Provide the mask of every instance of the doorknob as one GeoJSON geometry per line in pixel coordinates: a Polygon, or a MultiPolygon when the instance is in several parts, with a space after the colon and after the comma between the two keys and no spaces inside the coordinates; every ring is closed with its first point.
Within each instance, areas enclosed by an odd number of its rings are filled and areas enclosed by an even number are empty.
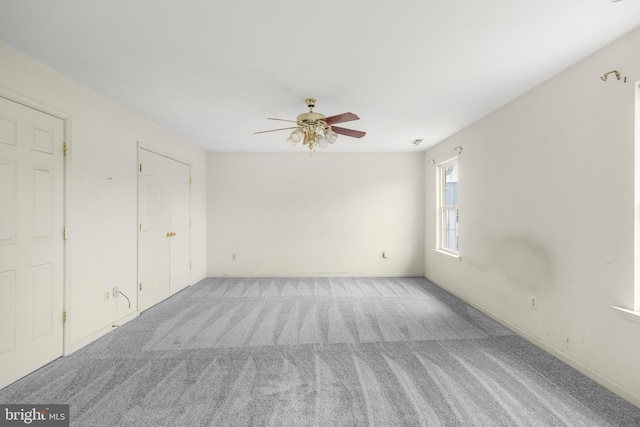
{"type": "Polygon", "coordinates": [[[166,237],[171,237],[171,233],[169,232],[167,232],[166,237]]]}
{"type": "Polygon", "coordinates": [[[171,236],[176,236],[176,233],[174,232],[170,233],[173,235],[171,236]]]}

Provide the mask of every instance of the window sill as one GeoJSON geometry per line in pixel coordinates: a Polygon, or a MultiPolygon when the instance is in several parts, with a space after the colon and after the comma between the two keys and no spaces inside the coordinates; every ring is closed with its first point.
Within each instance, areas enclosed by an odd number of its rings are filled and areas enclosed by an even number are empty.
{"type": "Polygon", "coordinates": [[[444,251],[437,249],[432,249],[435,253],[439,254],[451,259],[461,261],[461,257],[459,255],[444,251]]]}
{"type": "Polygon", "coordinates": [[[632,321],[636,323],[640,323],[640,311],[635,311],[623,308],[622,307],[612,306],[611,308],[615,310],[620,312],[621,316],[626,319],[632,321]]]}

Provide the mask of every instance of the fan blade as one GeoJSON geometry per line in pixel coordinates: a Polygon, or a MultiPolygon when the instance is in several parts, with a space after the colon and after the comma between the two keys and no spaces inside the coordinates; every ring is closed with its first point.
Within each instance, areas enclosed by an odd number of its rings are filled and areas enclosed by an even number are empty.
{"type": "MultiPolygon", "coordinates": [[[[254,132],[254,134],[258,134],[272,132],[284,130],[291,129],[295,129],[298,127],[296,126],[297,127],[280,128],[281,129],[268,130],[264,131],[254,132]]],[[[337,131],[336,133],[338,133],[337,131]]]]}
{"type": "Polygon", "coordinates": [[[357,120],[359,120],[359,118],[356,114],[349,112],[345,113],[328,117],[322,120],[325,122],[329,125],[357,120]]]}
{"type": "Polygon", "coordinates": [[[331,128],[335,133],[347,136],[356,138],[360,138],[366,135],[366,132],[362,131],[355,130],[349,129],[333,126],[331,126],[331,128]]]}
{"type": "Polygon", "coordinates": [[[296,121],[288,120],[284,119],[272,118],[266,118],[269,120],[286,121],[285,122],[297,123],[296,121]]]}

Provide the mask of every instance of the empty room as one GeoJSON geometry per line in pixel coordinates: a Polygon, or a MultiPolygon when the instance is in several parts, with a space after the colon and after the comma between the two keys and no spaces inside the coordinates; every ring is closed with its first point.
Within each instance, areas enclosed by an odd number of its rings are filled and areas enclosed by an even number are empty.
{"type": "Polygon", "coordinates": [[[273,2],[0,0],[0,425],[151,426],[640,426],[640,119],[640,3],[630,0],[507,1],[306,2],[283,0],[273,2]]]}

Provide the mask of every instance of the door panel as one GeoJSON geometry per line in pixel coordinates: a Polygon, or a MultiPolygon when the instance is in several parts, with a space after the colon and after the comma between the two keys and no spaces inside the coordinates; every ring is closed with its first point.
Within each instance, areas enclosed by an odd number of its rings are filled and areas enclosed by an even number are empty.
{"type": "Polygon", "coordinates": [[[15,270],[0,272],[0,337],[3,337],[0,341],[0,357],[7,353],[15,351],[15,306],[16,274],[15,270]]]}
{"type": "Polygon", "coordinates": [[[17,143],[17,121],[16,117],[4,114],[0,112],[0,142],[7,145],[11,145],[15,146],[17,143]]]}
{"type": "Polygon", "coordinates": [[[51,240],[53,236],[52,224],[53,216],[53,169],[41,166],[32,166],[33,170],[33,187],[32,192],[34,196],[29,213],[33,220],[33,232],[32,241],[44,241],[51,240]]]}
{"type": "Polygon", "coordinates": [[[53,308],[50,303],[53,299],[54,284],[53,279],[53,267],[50,263],[44,265],[31,267],[31,280],[33,307],[32,315],[33,331],[33,340],[40,339],[49,336],[53,331],[53,308]]]}
{"type": "Polygon", "coordinates": [[[63,345],[63,244],[62,239],[63,217],[63,121],[59,119],[0,97],[0,319],[0,387],[3,387],[62,355],[63,345]]]}
{"type": "Polygon", "coordinates": [[[16,182],[16,162],[5,159],[0,159],[0,245],[4,245],[15,244],[17,222],[16,224],[17,201],[16,197],[17,193],[16,182]]]}
{"type": "Polygon", "coordinates": [[[54,146],[54,133],[52,129],[48,129],[44,127],[40,126],[33,126],[31,130],[32,134],[31,135],[31,150],[41,151],[49,154],[53,154],[54,146]]]}

